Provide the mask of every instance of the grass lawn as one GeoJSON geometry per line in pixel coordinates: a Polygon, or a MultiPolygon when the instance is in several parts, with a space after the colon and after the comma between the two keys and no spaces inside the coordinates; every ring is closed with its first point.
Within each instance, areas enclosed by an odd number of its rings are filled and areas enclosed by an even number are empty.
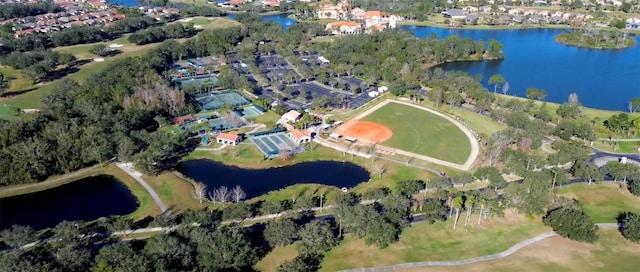
{"type": "MultiPolygon", "coordinates": [[[[457,231],[452,231],[452,221],[434,224],[422,223],[414,225],[404,230],[399,241],[384,249],[380,249],[374,246],[368,246],[363,240],[348,236],[336,247],[325,255],[321,271],[336,271],[350,268],[380,266],[400,263],[433,260],[459,260],[484,255],[493,254],[505,250],[518,242],[550,230],[542,224],[540,218],[530,219],[508,212],[505,218],[489,218],[480,225],[459,226],[457,231]]],[[[261,269],[269,271],[275,267],[266,267],[265,263],[276,265],[281,262],[271,260],[280,252],[273,251],[263,259],[261,269]]],[[[477,217],[473,216],[472,222],[477,222],[477,217]]]]}
{"type": "Polygon", "coordinates": [[[479,114],[457,107],[442,106],[438,108],[436,108],[434,103],[429,100],[424,100],[423,105],[432,109],[457,117],[467,123],[472,129],[485,137],[492,135],[495,133],[507,128],[506,124],[501,124],[486,116],[479,114]]]}
{"type": "Polygon", "coordinates": [[[619,190],[618,184],[610,182],[588,185],[584,183],[566,186],[558,190],[558,193],[564,196],[577,199],[583,204],[588,215],[597,223],[615,223],[619,213],[626,211],[630,211],[640,213],[640,199],[634,196],[626,189],[619,190]]]}
{"type": "Polygon", "coordinates": [[[274,248],[271,252],[257,263],[254,267],[257,271],[268,272],[275,272],[280,265],[285,261],[289,261],[298,256],[298,252],[295,244],[290,246],[282,247],[278,247],[274,248]]]}
{"type": "Polygon", "coordinates": [[[16,69],[6,66],[0,66],[0,73],[4,74],[4,79],[9,81],[9,88],[5,91],[8,93],[25,90],[33,86],[30,81],[22,76],[22,72],[16,69]]]}
{"type": "Polygon", "coordinates": [[[145,189],[133,178],[113,164],[108,164],[104,166],[105,167],[92,169],[77,176],[52,184],[46,184],[45,186],[31,187],[26,190],[21,190],[13,191],[9,194],[3,193],[0,190],[0,197],[7,197],[22,194],[40,191],[67,184],[84,178],[101,175],[109,175],[124,183],[136,198],[139,205],[138,209],[128,216],[134,220],[138,220],[150,215],[160,214],[160,210],[145,189]]]}
{"type": "Polygon", "coordinates": [[[607,141],[594,141],[594,147],[604,151],[620,153],[632,153],[637,154],[638,152],[638,148],[640,148],[640,141],[634,142],[619,142],[617,149],[614,150],[614,146],[613,146],[607,141]]]}
{"type": "Polygon", "coordinates": [[[508,271],[521,270],[516,268],[527,268],[522,270],[531,271],[570,271],[581,272],[592,271],[623,272],[636,270],[640,263],[637,257],[640,250],[640,245],[630,242],[622,237],[617,230],[608,229],[599,231],[600,238],[598,242],[594,244],[581,243],[558,237],[551,237],[524,248],[510,256],[501,259],[461,266],[447,267],[435,267],[398,270],[403,272],[432,271],[436,272],[473,271],[508,271]]]}
{"type": "Polygon", "coordinates": [[[145,176],[144,179],[153,189],[172,213],[176,213],[188,209],[202,209],[206,204],[200,204],[193,196],[193,186],[188,182],[183,180],[172,173],[166,171],[157,176],[145,176]]]}
{"type": "Polygon", "coordinates": [[[379,123],[385,125],[393,131],[393,135],[391,139],[382,143],[384,145],[420,154],[426,155],[443,160],[461,164],[466,161],[471,149],[469,141],[465,134],[451,122],[447,120],[429,112],[404,105],[394,103],[390,103],[363,118],[362,120],[379,123]]]}

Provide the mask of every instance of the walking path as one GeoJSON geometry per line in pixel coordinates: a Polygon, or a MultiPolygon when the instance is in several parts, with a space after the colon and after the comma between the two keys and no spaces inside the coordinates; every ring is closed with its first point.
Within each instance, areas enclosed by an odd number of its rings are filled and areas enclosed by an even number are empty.
{"type": "MultiPolygon", "coordinates": [[[[403,269],[425,267],[448,266],[457,266],[498,259],[510,256],[519,250],[525,247],[550,237],[556,236],[556,232],[546,232],[529,239],[519,242],[506,250],[492,255],[487,255],[463,260],[453,261],[430,261],[407,263],[385,266],[369,268],[362,268],[346,270],[342,270],[341,272],[369,272],[392,271],[403,269]]],[[[601,224],[596,224],[601,228],[616,228],[619,226],[615,223],[605,223],[601,224]]]]}
{"type": "Polygon", "coordinates": [[[115,164],[125,172],[132,177],[141,185],[142,185],[145,189],[151,196],[163,213],[166,213],[168,209],[167,208],[160,198],[152,188],[142,178],[142,173],[139,172],[133,169],[129,163],[121,163],[119,162],[115,164]]]}
{"type": "MultiPolygon", "coordinates": [[[[390,99],[388,99],[372,107],[356,116],[351,120],[359,120],[363,118],[384,106],[390,103],[396,103],[412,107],[429,112],[445,119],[451,122],[463,132],[468,139],[471,146],[471,151],[465,163],[463,164],[458,164],[438,159],[432,157],[414,153],[407,151],[388,147],[380,145],[381,146],[388,149],[393,149],[398,154],[418,159],[440,165],[462,170],[470,170],[479,153],[479,148],[478,141],[469,129],[457,120],[447,115],[431,109],[422,106],[407,102],[390,99]]],[[[355,123],[350,121],[344,124],[348,126],[348,123],[355,123]]],[[[346,130],[346,128],[340,127],[340,130],[346,130]]]]}

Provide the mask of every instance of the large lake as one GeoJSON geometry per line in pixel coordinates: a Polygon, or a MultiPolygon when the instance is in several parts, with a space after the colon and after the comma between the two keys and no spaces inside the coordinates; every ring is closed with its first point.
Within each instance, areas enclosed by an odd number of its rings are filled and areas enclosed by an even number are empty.
{"type": "MultiPolygon", "coordinates": [[[[627,110],[627,104],[632,97],[640,97],[640,47],[616,50],[603,50],[572,47],[554,42],[554,36],[571,30],[551,29],[502,30],[473,30],[410,26],[399,26],[399,29],[409,31],[419,38],[429,37],[432,33],[441,38],[453,35],[480,40],[496,39],[504,45],[505,59],[500,61],[464,62],[449,63],[439,66],[446,70],[463,70],[473,75],[484,74],[483,82],[486,86],[488,79],[495,73],[501,74],[510,83],[509,94],[525,97],[527,87],[534,87],[548,91],[546,100],[561,103],[567,101],[569,94],[573,92],[577,93],[582,104],[590,107],[613,110],[627,110]]],[[[638,43],[640,38],[634,37],[638,43]]]]}
{"type": "Polygon", "coordinates": [[[222,186],[226,186],[230,189],[238,185],[245,191],[248,199],[262,195],[271,191],[278,190],[291,185],[308,183],[328,185],[340,188],[345,187],[350,188],[362,182],[368,181],[370,177],[369,172],[354,163],[329,161],[307,162],[282,167],[263,169],[247,169],[225,165],[221,163],[204,159],[183,162],[178,167],[178,171],[190,178],[206,184],[209,191],[222,186]]]}
{"type": "Polygon", "coordinates": [[[36,229],[42,229],[54,226],[64,220],[80,220],[87,221],[113,215],[124,215],[134,212],[139,206],[137,200],[123,183],[110,176],[97,176],[84,179],[44,191],[0,199],[0,229],[5,229],[15,224],[24,225],[29,225],[36,229]]]}

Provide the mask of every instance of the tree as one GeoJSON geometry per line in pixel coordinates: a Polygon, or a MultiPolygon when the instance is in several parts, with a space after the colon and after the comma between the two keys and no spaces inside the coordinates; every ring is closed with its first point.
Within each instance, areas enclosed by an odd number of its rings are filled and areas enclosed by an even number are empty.
{"type": "Polygon", "coordinates": [[[214,189],[212,194],[210,197],[214,202],[225,203],[229,201],[231,195],[227,187],[225,186],[221,186],[220,188],[214,189]]]}
{"type": "Polygon", "coordinates": [[[455,219],[453,228],[454,232],[456,229],[459,217],[460,211],[462,208],[464,203],[464,199],[463,196],[458,196],[453,199],[452,207],[456,210],[456,212],[455,219]]]}
{"type": "Polygon", "coordinates": [[[474,177],[482,181],[488,181],[495,190],[502,188],[508,184],[498,169],[492,166],[488,166],[486,167],[481,167],[474,173],[474,177]]]}
{"type": "Polygon", "coordinates": [[[629,103],[629,109],[630,113],[634,113],[635,112],[640,111],[640,97],[635,97],[631,99],[629,103]]]}
{"type": "Polygon", "coordinates": [[[505,82],[503,86],[502,87],[502,91],[503,95],[506,95],[510,88],[509,82],[505,82]]]}
{"type": "Polygon", "coordinates": [[[245,199],[246,195],[246,194],[242,188],[238,185],[236,185],[233,189],[231,193],[231,194],[233,201],[237,203],[240,202],[245,199]]]}
{"type": "Polygon", "coordinates": [[[488,82],[490,85],[494,85],[494,95],[497,91],[497,88],[505,82],[505,80],[503,76],[499,74],[495,74],[490,77],[488,82]]]}
{"type": "Polygon", "coordinates": [[[523,213],[533,215],[542,214],[551,201],[551,187],[547,185],[551,179],[547,173],[541,172],[527,172],[523,182],[512,182],[505,187],[504,198],[508,205],[523,213]]]}
{"type": "Polygon", "coordinates": [[[598,226],[594,224],[589,216],[581,210],[571,207],[561,207],[554,210],[549,211],[543,219],[544,224],[551,227],[559,235],[563,237],[578,241],[592,243],[598,240],[598,226]]]}
{"type": "Polygon", "coordinates": [[[497,59],[502,58],[504,57],[503,46],[500,42],[494,39],[490,39],[489,42],[489,47],[487,51],[491,58],[497,59]]]}
{"type": "Polygon", "coordinates": [[[0,240],[10,247],[15,248],[20,247],[36,240],[36,234],[34,229],[29,226],[13,225],[11,228],[5,229],[0,233],[0,240]]]}
{"type": "Polygon", "coordinates": [[[280,220],[270,221],[267,225],[265,229],[263,234],[265,238],[271,247],[275,247],[277,246],[281,247],[289,245],[293,243],[298,237],[298,226],[293,220],[286,218],[280,220]]]}
{"type": "Polygon", "coordinates": [[[464,205],[467,212],[467,214],[465,222],[465,226],[470,222],[471,218],[471,212],[474,206],[476,198],[475,195],[469,195],[465,201],[464,205]]]}
{"type": "Polygon", "coordinates": [[[432,224],[438,221],[446,221],[447,215],[447,208],[443,200],[437,199],[427,199],[424,204],[422,208],[422,212],[424,216],[425,221],[432,224]]]}
{"type": "Polygon", "coordinates": [[[320,264],[322,257],[316,254],[310,254],[312,255],[306,254],[308,255],[298,255],[293,259],[289,261],[284,261],[278,268],[277,272],[314,272],[320,270],[320,264]]]}
{"type": "Polygon", "coordinates": [[[223,220],[243,220],[252,216],[251,206],[244,202],[236,202],[226,207],[223,211],[223,220]]]}
{"type": "Polygon", "coordinates": [[[328,251],[336,245],[338,244],[339,240],[330,224],[325,221],[317,220],[313,220],[302,227],[299,232],[300,241],[299,250],[301,255],[317,254],[320,255],[328,251]]]}
{"type": "Polygon", "coordinates": [[[546,91],[535,88],[527,88],[526,93],[527,98],[532,99],[540,100],[544,100],[547,94],[547,92],[546,91]]]}
{"type": "Polygon", "coordinates": [[[484,211],[487,205],[487,200],[483,198],[481,198],[479,202],[480,206],[480,213],[478,217],[478,223],[476,224],[480,225],[482,217],[483,217],[484,211]]]}
{"type": "Polygon", "coordinates": [[[118,243],[110,244],[101,248],[95,259],[97,264],[94,270],[96,272],[105,272],[120,271],[124,272],[147,271],[152,270],[150,259],[144,254],[140,254],[139,250],[134,250],[130,242],[122,242],[118,243]]]}
{"type": "Polygon", "coordinates": [[[456,184],[462,184],[463,188],[465,184],[470,184],[476,181],[476,180],[472,175],[468,174],[462,174],[452,178],[453,183],[456,184]]]}
{"type": "Polygon", "coordinates": [[[624,237],[628,240],[636,243],[640,243],[640,214],[629,212],[624,212],[618,216],[618,222],[620,231],[623,237],[624,237]]]}
{"type": "Polygon", "coordinates": [[[604,175],[600,169],[596,165],[589,163],[584,162],[580,162],[573,165],[571,169],[572,174],[576,177],[588,182],[589,186],[594,181],[603,180],[604,175]]]}
{"type": "Polygon", "coordinates": [[[423,181],[419,180],[402,180],[404,181],[399,181],[396,186],[396,190],[400,196],[411,197],[412,194],[418,193],[421,189],[425,187],[425,183],[423,181]]]}
{"type": "Polygon", "coordinates": [[[203,200],[206,198],[207,194],[207,185],[201,182],[197,182],[193,184],[194,188],[194,192],[197,199],[199,200],[200,204],[202,204],[203,200]]]}
{"type": "Polygon", "coordinates": [[[369,232],[366,236],[364,241],[368,244],[374,244],[380,248],[384,248],[397,240],[400,233],[399,229],[391,223],[385,220],[381,217],[378,217],[377,220],[373,220],[372,224],[369,228],[369,232]]]}
{"type": "Polygon", "coordinates": [[[375,173],[378,174],[378,175],[380,179],[385,172],[386,172],[387,168],[388,167],[386,163],[380,162],[378,162],[373,164],[375,173]]]}
{"type": "MultiPolygon", "coordinates": [[[[254,264],[259,260],[259,251],[247,232],[244,228],[232,226],[218,229],[211,233],[207,233],[199,236],[203,239],[192,241],[197,243],[197,255],[196,257],[198,266],[194,269],[200,271],[249,271],[254,264]]],[[[182,271],[194,270],[193,266],[182,271]]]]}
{"type": "Polygon", "coordinates": [[[0,72],[0,95],[2,95],[10,86],[10,78],[7,78],[4,73],[0,72]]]}
{"type": "Polygon", "coordinates": [[[453,185],[449,178],[442,176],[437,176],[425,184],[425,196],[427,192],[427,188],[430,187],[438,192],[448,189],[453,187],[453,185]]]}

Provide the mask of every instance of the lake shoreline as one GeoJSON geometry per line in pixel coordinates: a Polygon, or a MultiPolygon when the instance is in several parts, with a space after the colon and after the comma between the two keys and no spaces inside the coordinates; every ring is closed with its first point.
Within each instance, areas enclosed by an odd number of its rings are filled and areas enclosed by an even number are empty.
{"type": "MultiPolygon", "coordinates": [[[[518,30],[541,29],[556,29],[577,30],[573,27],[568,25],[557,25],[553,24],[537,25],[530,25],[526,27],[521,25],[515,26],[502,26],[474,25],[465,25],[458,27],[450,27],[447,25],[426,21],[407,20],[403,21],[398,21],[397,24],[399,26],[409,26],[432,27],[446,29],[478,30],[518,30]]],[[[594,29],[600,30],[617,31],[630,33],[635,34],[640,34],[640,30],[621,29],[610,27],[595,27],[594,29]]]]}
{"type": "Polygon", "coordinates": [[[633,39],[629,38],[625,38],[625,45],[621,47],[602,47],[594,46],[589,44],[576,42],[572,41],[568,35],[570,35],[573,33],[566,33],[562,34],[554,36],[554,41],[558,43],[563,45],[581,48],[595,49],[600,50],[619,50],[631,48],[636,46],[637,42],[633,39]]]}

